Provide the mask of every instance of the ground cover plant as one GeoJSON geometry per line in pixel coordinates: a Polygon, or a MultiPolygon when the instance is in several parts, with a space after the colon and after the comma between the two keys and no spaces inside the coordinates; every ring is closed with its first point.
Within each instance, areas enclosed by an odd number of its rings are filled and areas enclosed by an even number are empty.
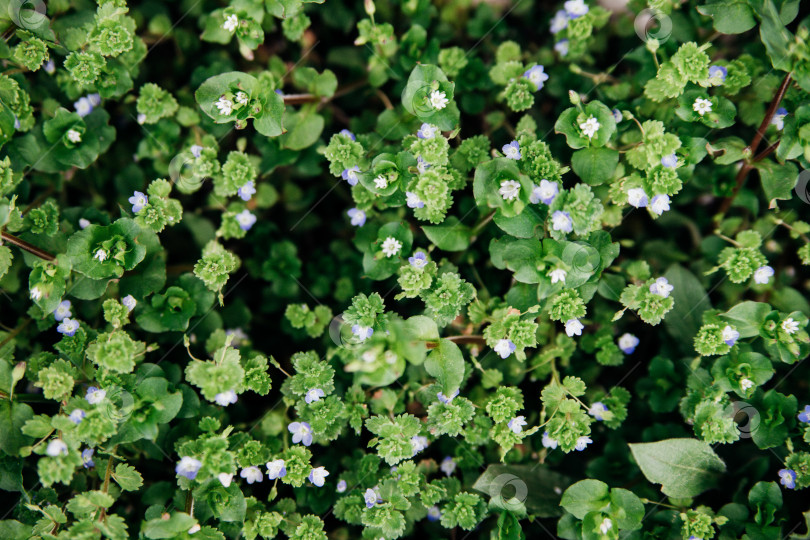
{"type": "Polygon", "coordinates": [[[798,0],[503,1],[197,0],[126,2],[122,0],[5,0],[0,3],[0,232],[0,539],[393,539],[397,538],[734,539],[810,539],[810,339],[806,330],[810,311],[810,18],[798,0]]]}

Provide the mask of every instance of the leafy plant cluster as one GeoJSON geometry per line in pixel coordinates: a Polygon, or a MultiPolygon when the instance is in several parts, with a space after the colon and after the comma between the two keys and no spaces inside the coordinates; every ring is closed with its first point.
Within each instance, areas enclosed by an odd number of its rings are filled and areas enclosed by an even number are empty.
{"type": "Polygon", "coordinates": [[[4,539],[252,539],[539,538],[801,539],[810,537],[810,435],[808,289],[810,282],[810,21],[797,0],[635,0],[611,9],[583,0],[544,2],[223,0],[183,1],[58,0],[2,3],[0,59],[0,489],[4,491],[0,535],[4,539]]]}

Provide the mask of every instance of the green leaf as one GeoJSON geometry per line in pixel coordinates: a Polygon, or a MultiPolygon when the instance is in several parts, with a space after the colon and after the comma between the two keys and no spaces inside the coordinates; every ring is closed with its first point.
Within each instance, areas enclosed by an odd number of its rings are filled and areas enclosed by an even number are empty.
{"type": "Polygon", "coordinates": [[[423,226],[422,228],[429,240],[435,244],[440,249],[446,251],[464,251],[470,246],[471,228],[461,224],[456,216],[451,216],[439,225],[423,226]]]}
{"type": "Polygon", "coordinates": [[[167,520],[160,517],[147,521],[144,525],[142,530],[144,535],[148,538],[153,540],[168,539],[176,537],[186,533],[191,527],[197,523],[196,519],[186,513],[178,512],[174,512],[167,520]]]}
{"type": "Polygon", "coordinates": [[[771,311],[771,307],[765,303],[749,301],[743,301],[719,316],[736,328],[740,334],[740,338],[745,338],[759,335],[761,327],[765,320],[765,318],[771,311]]]}
{"type": "Polygon", "coordinates": [[[690,272],[679,265],[672,265],[664,275],[673,287],[671,295],[674,299],[674,306],[665,319],[666,330],[681,343],[690,348],[694,337],[697,333],[702,323],[702,313],[708,309],[712,309],[708,295],[699,280],[690,272]]]}
{"type": "Polygon", "coordinates": [[[609,486],[600,480],[587,479],[578,482],[567,489],[563,495],[560,504],[565,509],[579,519],[583,519],[588,512],[603,510],[610,502],[609,486]]]}
{"type": "Polygon", "coordinates": [[[143,478],[137,470],[133,467],[124,463],[117,464],[113,473],[112,477],[124,491],[138,491],[143,484],[143,478]]]}
{"type": "Polygon", "coordinates": [[[798,182],[799,172],[795,163],[791,162],[780,164],[770,160],[764,160],[754,164],[759,172],[762,186],[766,198],[769,203],[775,200],[790,200],[793,195],[793,190],[798,182]]]}
{"type": "Polygon", "coordinates": [[[11,402],[4,400],[0,402],[0,450],[12,456],[16,456],[21,448],[33,440],[22,433],[22,428],[24,424],[34,416],[33,409],[25,403],[11,402]]]}
{"type": "Polygon", "coordinates": [[[457,106],[453,98],[455,85],[449,81],[441,69],[434,65],[426,64],[417,64],[411,73],[402,94],[402,103],[406,110],[424,122],[438,126],[441,130],[446,131],[454,129],[458,123],[460,114],[457,106]],[[429,102],[429,97],[432,91],[444,92],[449,102],[443,109],[435,109],[429,102]]]}
{"type": "Polygon", "coordinates": [[[753,12],[751,8],[745,0],[715,0],[697,7],[697,11],[702,14],[711,17],[715,30],[724,34],[738,34],[748,31],[756,26],[756,20],[753,12]]]}
{"type": "Polygon", "coordinates": [[[694,439],[674,438],[650,443],[642,443],[628,444],[633,456],[645,477],[651,482],[662,484],[662,492],[668,496],[678,498],[689,498],[694,497],[714,486],[719,476],[727,467],[707,443],[694,439]]]}
{"type": "Polygon", "coordinates": [[[306,111],[302,110],[300,113],[287,116],[287,132],[281,137],[281,143],[283,147],[293,150],[301,150],[312,145],[319,139],[324,127],[324,118],[315,112],[313,108],[306,111]]]}
{"type": "Polygon", "coordinates": [[[562,513],[560,507],[560,496],[557,490],[564,490],[572,483],[570,478],[544,467],[514,464],[506,465],[497,464],[489,466],[474,483],[472,488],[487,495],[495,505],[515,513],[522,505],[530,515],[542,518],[559,517],[562,513]]]}
{"type": "Polygon", "coordinates": [[[573,154],[571,164],[574,172],[585,182],[590,185],[594,186],[602,184],[609,180],[613,175],[618,164],[619,158],[619,153],[612,149],[601,147],[580,149],[573,154]]]}
{"type": "Polygon", "coordinates": [[[465,367],[463,356],[458,346],[448,339],[440,339],[437,345],[428,355],[425,362],[425,368],[429,375],[437,379],[438,383],[442,386],[442,391],[445,395],[450,396],[458,390],[463,379],[465,367]]]}

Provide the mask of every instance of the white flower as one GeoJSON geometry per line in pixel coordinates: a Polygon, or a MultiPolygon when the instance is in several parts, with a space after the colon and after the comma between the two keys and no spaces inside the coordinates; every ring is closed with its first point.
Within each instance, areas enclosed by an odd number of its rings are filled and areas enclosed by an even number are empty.
{"type": "Polygon", "coordinates": [[[146,121],[146,114],[142,113],[139,113],[136,119],[138,124],[143,125],[146,121]]]}
{"type": "Polygon", "coordinates": [[[42,298],[43,294],[42,290],[38,286],[34,286],[30,291],[30,295],[33,300],[39,300],[42,298]]]}
{"type": "Polygon", "coordinates": [[[323,486],[325,482],[325,477],[330,474],[325,468],[321,466],[322,467],[313,468],[309,475],[309,480],[315,485],[319,487],[323,486]]]}
{"type": "Polygon", "coordinates": [[[650,285],[649,290],[652,293],[660,296],[664,298],[668,297],[674,288],[668,281],[666,277],[658,277],[654,283],[650,285]]]}
{"type": "Polygon", "coordinates": [[[274,480],[286,476],[286,465],[284,459],[277,459],[266,464],[267,470],[267,476],[269,480],[274,480]]]}
{"type": "Polygon", "coordinates": [[[222,26],[222,28],[229,32],[233,33],[236,29],[238,24],[238,19],[235,14],[231,14],[226,17],[225,21],[222,26]]]}
{"type": "Polygon", "coordinates": [[[577,319],[570,319],[565,322],[565,326],[566,334],[570,337],[581,335],[584,328],[584,325],[577,319]]]}
{"type": "Polygon", "coordinates": [[[754,273],[754,279],[755,283],[760,284],[765,284],[769,283],[770,277],[774,276],[774,269],[771,267],[766,265],[758,268],[754,273]]]}
{"type": "Polygon", "coordinates": [[[550,204],[559,192],[559,185],[555,182],[551,182],[545,179],[540,181],[540,185],[534,187],[530,196],[530,202],[534,204],[541,202],[545,204],[550,204]]]}
{"type": "Polygon", "coordinates": [[[600,532],[604,535],[606,535],[611,528],[612,530],[613,524],[611,520],[611,519],[606,517],[601,523],[599,526],[600,532]]]}
{"type": "Polygon", "coordinates": [[[75,144],[80,143],[81,141],[81,133],[76,130],[72,129],[69,129],[66,134],[67,137],[69,141],[75,144]]]}
{"type": "Polygon", "coordinates": [[[666,211],[670,210],[670,200],[669,195],[664,194],[654,196],[650,204],[650,211],[654,214],[658,216],[662,215],[666,211]]]}
{"type": "Polygon", "coordinates": [[[424,207],[424,202],[420,200],[417,194],[413,192],[408,191],[406,194],[406,205],[410,208],[420,208],[424,207]]]}
{"type": "Polygon", "coordinates": [[[564,8],[569,17],[573,19],[579,17],[588,13],[590,8],[585,4],[583,0],[569,0],[564,3],[564,8]]]}
{"type": "Polygon", "coordinates": [[[564,269],[556,268],[548,274],[551,280],[552,284],[559,282],[565,283],[566,275],[567,277],[567,273],[564,269]]]}
{"type": "Polygon", "coordinates": [[[518,197],[520,190],[520,185],[518,181],[512,180],[505,180],[501,182],[499,192],[503,199],[507,201],[510,201],[518,197]]]}
{"type": "Polygon", "coordinates": [[[648,197],[643,188],[631,188],[627,192],[628,203],[632,206],[636,208],[642,208],[647,206],[648,202],[648,197]]]}
{"type": "Polygon", "coordinates": [[[440,470],[446,474],[446,476],[451,476],[454,472],[457,466],[456,462],[452,458],[448,456],[443,459],[440,465],[440,470]]]}
{"type": "Polygon", "coordinates": [[[260,469],[256,466],[250,466],[242,469],[240,473],[240,477],[245,478],[249,485],[255,482],[262,482],[263,479],[263,475],[260,469]]]}
{"type": "Polygon", "coordinates": [[[80,218],[78,222],[79,225],[81,229],[84,229],[90,225],[91,223],[90,221],[84,218],[80,218]]]}
{"type": "Polygon", "coordinates": [[[704,114],[712,111],[712,102],[708,99],[701,98],[697,98],[693,104],[693,110],[701,116],[705,115],[704,114]]]}
{"type": "Polygon", "coordinates": [[[799,329],[799,323],[792,318],[787,318],[782,322],[781,327],[783,331],[789,335],[796,333],[799,329]]]}
{"type": "Polygon", "coordinates": [[[379,189],[384,189],[388,186],[388,182],[387,178],[383,175],[382,174],[374,178],[374,182],[375,186],[379,189]]]}
{"type": "Polygon", "coordinates": [[[201,527],[199,523],[198,523],[189,528],[188,533],[188,534],[192,535],[201,530],[201,527]]]}
{"type": "Polygon", "coordinates": [[[607,407],[601,402],[594,402],[588,410],[588,414],[596,419],[596,420],[601,421],[604,419],[604,414],[608,412],[607,407]]]}
{"type": "Polygon", "coordinates": [[[103,262],[108,258],[108,254],[105,250],[101,249],[98,249],[94,255],[94,259],[98,260],[99,262],[103,262]]]}
{"type": "Polygon", "coordinates": [[[237,394],[232,390],[228,390],[228,391],[216,394],[215,398],[215,402],[219,405],[224,407],[237,402],[237,394]]]}
{"type": "Polygon", "coordinates": [[[60,455],[67,455],[68,451],[68,448],[65,442],[60,439],[52,439],[48,444],[46,450],[46,454],[51,457],[56,457],[60,455]]]}
{"type": "Polygon", "coordinates": [[[246,93],[242,91],[240,91],[235,94],[235,101],[240,104],[245,106],[248,102],[248,97],[246,93]]]}
{"type": "Polygon", "coordinates": [[[551,20],[550,29],[551,33],[556,34],[567,27],[569,19],[567,13],[563,10],[559,10],[551,20]]]}
{"type": "Polygon", "coordinates": [[[542,435],[542,445],[546,448],[552,449],[556,449],[558,445],[558,441],[550,437],[547,431],[542,435]]]}
{"type": "Polygon", "coordinates": [[[582,451],[586,448],[588,444],[592,443],[592,439],[590,437],[586,436],[582,436],[577,439],[576,443],[575,448],[578,451],[582,451]]]}
{"type": "Polygon", "coordinates": [[[440,110],[446,107],[449,101],[446,97],[446,93],[437,90],[433,90],[430,94],[429,98],[430,104],[435,110],[440,110]]]}
{"type": "Polygon", "coordinates": [[[573,222],[571,217],[569,213],[564,211],[557,210],[553,213],[551,217],[553,230],[560,231],[566,233],[570,233],[573,229],[573,222]]]}
{"type": "Polygon", "coordinates": [[[233,474],[225,473],[220,473],[219,475],[218,473],[218,478],[222,485],[222,486],[226,488],[229,487],[232,482],[233,476],[233,474]]]}
{"type": "Polygon", "coordinates": [[[520,415],[522,416],[517,416],[513,418],[509,421],[507,425],[510,430],[515,434],[519,434],[523,431],[523,426],[527,425],[527,423],[524,416],[520,415]]]}
{"type": "Polygon", "coordinates": [[[410,440],[414,455],[424,450],[428,447],[428,442],[427,437],[423,436],[413,436],[410,440]]]}
{"type": "Polygon", "coordinates": [[[189,456],[183,456],[176,466],[175,469],[176,474],[183,476],[191,480],[195,478],[202,466],[202,462],[189,456]]]}
{"type": "Polygon", "coordinates": [[[585,122],[579,125],[580,130],[590,139],[594,136],[600,127],[600,124],[594,116],[590,116],[585,122]]]}
{"type": "Polygon", "coordinates": [[[751,379],[747,378],[744,378],[740,380],[740,386],[743,391],[746,391],[751,388],[755,386],[755,384],[751,379]]]}
{"type": "Polygon", "coordinates": [[[106,391],[95,387],[89,387],[86,393],[85,398],[90,404],[95,405],[101,402],[105,399],[106,395],[106,391]]]}
{"type": "Polygon", "coordinates": [[[630,354],[634,352],[640,341],[637,337],[629,333],[626,333],[619,337],[618,344],[619,348],[626,354],[630,354]]]}
{"type": "Polygon", "coordinates": [[[382,245],[382,251],[385,256],[389,258],[394,256],[398,254],[402,247],[402,243],[393,237],[387,237],[384,241],[382,245]]]}
{"type": "Polygon", "coordinates": [[[233,102],[223,96],[221,96],[215,104],[221,115],[226,116],[231,114],[233,110],[233,102]]]}

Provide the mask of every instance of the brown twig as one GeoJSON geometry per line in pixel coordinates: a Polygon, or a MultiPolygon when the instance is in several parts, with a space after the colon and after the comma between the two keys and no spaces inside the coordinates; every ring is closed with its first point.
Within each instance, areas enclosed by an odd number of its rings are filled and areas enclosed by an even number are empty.
{"type": "MultiPolygon", "coordinates": [[[[764,136],[764,132],[770,124],[775,113],[791,81],[791,75],[789,72],[785,77],[770,105],[762,122],[756,132],[754,138],[746,149],[751,156],[756,152],[764,136]]],[[[747,161],[743,163],[735,179],[735,185],[731,194],[724,199],[716,215],[716,219],[721,219],[730,208],[734,200],[744,184],[748,174],[753,167],[752,163],[764,158],[777,147],[778,141],[773,145],[769,146],[769,148],[752,161],[747,161]]]]}
{"type": "Polygon", "coordinates": [[[39,248],[8,233],[3,231],[1,234],[3,242],[7,242],[20,248],[30,253],[47,261],[51,262],[55,260],[55,256],[39,248]]]}
{"type": "MultiPolygon", "coordinates": [[[[483,346],[487,344],[483,336],[477,335],[462,335],[460,336],[452,336],[444,338],[457,344],[470,344],[483,346]]],[[[438,344],[438,342],[425,342],[428,349],[435,348],[438,344]]]]}
{"type": "Polygon", "coordinates": [[[367,83],[367,79],[362,79],[339,89],[330,97],[323,96],[318,96],[310,93],[290,94],[286,94],[282,95],[283,99],[285,105],[291,105],[313,103],[319,103],[324,104],[329,102],[353,91],[367,83]]]}

